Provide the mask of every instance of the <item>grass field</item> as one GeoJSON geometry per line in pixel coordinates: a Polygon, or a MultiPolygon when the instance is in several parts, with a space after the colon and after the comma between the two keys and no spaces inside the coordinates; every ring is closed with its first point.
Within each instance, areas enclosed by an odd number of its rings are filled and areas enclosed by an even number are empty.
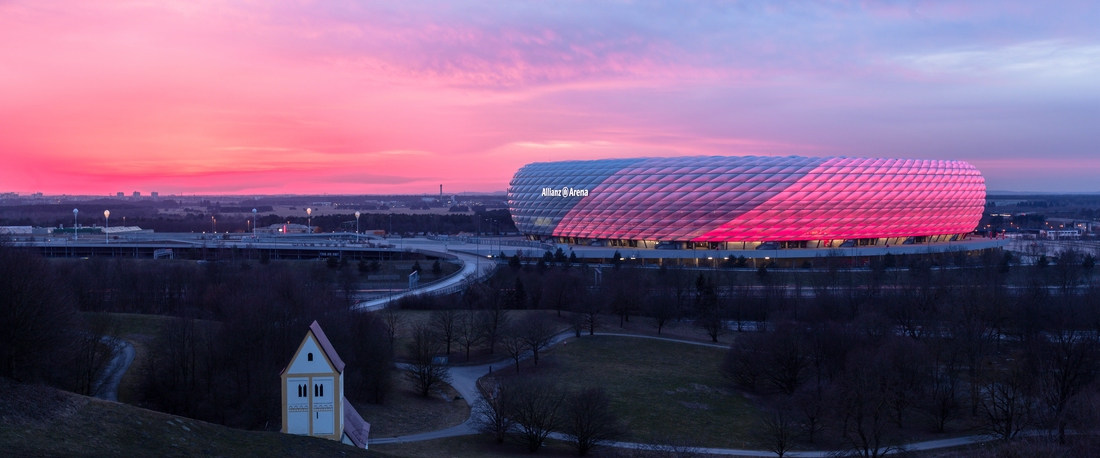
{"type": "Polygon", "coordinates": [[[364,419],[371,423],[371,438],[379,438],[403,436],[443,429],[460,424],[470,417],[470,408],[466,400],[454,398],[459,394],[449,386],[444,386],[443,395],[447,400],[439,396],[426,398],[414,392],[411,385],[398,370],[394,375],[397,387],[384,404],[380,405],[353,401],[356,409],[364,419]]]}
{"type": "MultiPolygon", "coordinates": [[[[758,414],[756,407],[740,393],[729,389],[718,368],[724,353],[721,349],[679,343],[627,337],[586,336],[549,351],[537,367],[525,366],[523,372],[547,378],[569,389],[601,386],[612,396],[612,409],[626,422],[629,433],[625,440],[646,443],[671,439],[708,447],[749,448],[759,447],[751,438],[758,414]]],[[[499,371],[504,377],[512,371],[499,371]]]]}
{"type": "Polygon", "coordinates": [[[276,432],[244,431],[143,409],[123,404],[99,400],[43,387],[18,384],[5,379],[0,379],[0,415],[0,456],[54,456],[77,457],[122,456],[187,456],[262,457],[279,456],[324,457],[340,456],[378,457],[382,455],[323,439],[283,434],[276,432]]]}

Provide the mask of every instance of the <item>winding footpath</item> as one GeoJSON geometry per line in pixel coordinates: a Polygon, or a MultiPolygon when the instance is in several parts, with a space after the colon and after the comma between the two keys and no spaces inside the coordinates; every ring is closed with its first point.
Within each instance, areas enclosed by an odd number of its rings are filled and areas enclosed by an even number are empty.
{"type": "Polygon", "coordinates": [[[118,390],[122,378],[132,363],[136,353],[134,348],[128,341],[105,335],[101,340],[112,347],[113,356],[110,362],[95,384],[94,397],[101,399],[118,402],[118,390]]]}
{"type": "MultiPolygon", "coordinates": [[[[440,430],[404,436],[370,439],[369,444],[389,444],[422,441],[477,434],[474,406],[482,398],[477,386],[477,380],[490,373],[493,367],[504,369],[512,367],[513,361],[508,358],[494,363],[472,366],[454,366],[450,368],[451,386],[467,401],[471,408],[471,415],[461,424],[440,430]]],[[[962,437],[917,442],[898,446],[891,453],[899,453],[905,451],[923,451],[963,446],[993,440],[989,435],[974,435],[962,437]]],[[[776,457],[776,453],[764,450],[695,447],[691,449],[696,453],[713,455],[755,457],[776,457]]],[[[631,334],[595,332],[594,336],[640,338],[726,349],[725,345],[662,337],[631,334]]],[[[789,451],[783,456],[813,458],[825,458],[843,455],[843,451],[833,450],[816,450],[812,451],[789,451]]],[[[606,443],[602,445],[619,448],[647,450],[661,447],[653,444],[615,441],[606,443]]],[[[551,341],[550,346],[563,342],[576,335],[572,330],[558,335],[551,341]]],[[[550,438],[568,440],[565,435],[558,433],[551,433],[550,438]]]]}

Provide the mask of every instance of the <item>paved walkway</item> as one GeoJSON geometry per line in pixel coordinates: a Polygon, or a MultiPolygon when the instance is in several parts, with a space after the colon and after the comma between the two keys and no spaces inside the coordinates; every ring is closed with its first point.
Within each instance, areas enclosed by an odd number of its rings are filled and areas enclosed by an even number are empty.
{"type": "MultiPolygon", "coordinates": [[[[469,404],[473,408],[482,395],[477,388],[477,380],[489,373],[491,368],[495,370],[513,370],[514,360],[504,359],[493,363],[474,366],[451,366],[450,373],[452,378],[451,385],[469,404]]],[[[475,412],[471,409],[471,416],[461,424],[445,429],[412,435],[368,440],[370,444],[385,444],[421,441],[477,434],[475,423],[475,412]]],[[[922,451],[962,446],[992,440],[991,436],[976,435],[970,436],[917,442],[900,446],[899,451],[922,451]]],[[[691,449],[702,454],[753,457],[775,457],[775,453],[763,450],[716,448],[704,448],[700,447],[691,449]]],[[[716,344],[662,337],[631,334],[596,332],[595,336],[642,338],[726,349],[726,345],[716,344]]],[[[784,456],[811,458],[826,458],[844,454],[835,450],[821,450],[817,451],[790,451],[784,456]]],[[[661,447],[656,445],[630,442],[611,442],[603,445],[620,448],[648,450],[661,447]]],[[[573,330],[556,335],[550,345],[555,345],[575,336],[573,330]]],[[[564,434],[552,433],[550,437],[561,440],[567,440],[564,434]]],[[[520,359],[526,359],[529,354],[520,359]]]]}
{"type": "Polygon", "coordinates": [[[122,378],[132,363],[136,353],[134,347],[127,341],[109,336],[103,336],[102,341],[111,346],[114,355],[101,376],[96,382],[96,388],[94,392],[96,398],[118,402],[117,396],[120,383],[122,378]]]}

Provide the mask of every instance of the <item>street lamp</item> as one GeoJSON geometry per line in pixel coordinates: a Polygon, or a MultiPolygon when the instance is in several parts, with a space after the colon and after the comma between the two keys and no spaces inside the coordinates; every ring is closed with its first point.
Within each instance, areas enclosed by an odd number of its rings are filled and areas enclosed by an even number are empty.
{"type": "Polygon", "coordinates": [[[103,215],[104,213],[105,221],[105,240],[108,245],[109,243],[109,236],[108,232],[109,228],[109,221],[110,211],[108,210],[104,210],[103,215]]]}
{"type": "Polygon", "coordinates": [[[359,239],[359,219],[361,215],[362,214],[358,211],[357,210],[354,214],[356,218],[356,240],[358,243],[359,239]]]}
{"type": "Polygon", "coordinates": [[[312,233],[311,216],[312,211],[311,207],[306,209],[307,217],[307,233],[312,233]]]}
{"type": "Polygon", "coordinates": [[[212,214],[211,218],[212,222],[212,234],[216,234],[216,220],[214,216],[212,214]]]}
{"type": "Polygon", "coordinates": [[[79,210],[75,208],[73,209],[74,219],[74,240],[78,240],[78,216],[79,210]]]}
{"type": "Polygon", "coordinates": [[[256,221],[257,215],[257,209],[253,207],[252,211],[254,218],[253,225],[254,239],[256,238],[256,234],[257,220],[256,221]]]}

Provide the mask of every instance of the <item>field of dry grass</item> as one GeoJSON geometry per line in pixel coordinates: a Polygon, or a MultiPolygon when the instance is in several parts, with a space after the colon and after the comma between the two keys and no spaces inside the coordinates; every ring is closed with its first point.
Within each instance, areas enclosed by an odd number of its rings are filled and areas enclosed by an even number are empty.
{"type": "Polygon", "coordinates": [[[410,383],[399,372],[394,374],[397,387],[383,405],[355,402],[355,407],[362,417],[372,424],[371,437],[376,438],[403,436],[443,429],[460,424],[470,416],[470,407],[464,399],[455,399],[458,393],[449,386],[445,386],[442,395],[428,398],[423,397],[414,391],[410,383]]]}
{"type": "Polygon", "coordinates": [[[105,456],[189,456],[262,457],[279,456],[324,457],[343,456],[380,457],[378,453],[359,449],[328,440],[263,431],[244,431],[152,411],[119,403],[99,400],[40,386],[28,386],[0,378],[0,455],[17,457],[32,456],[96,457],[105,456]]]}

